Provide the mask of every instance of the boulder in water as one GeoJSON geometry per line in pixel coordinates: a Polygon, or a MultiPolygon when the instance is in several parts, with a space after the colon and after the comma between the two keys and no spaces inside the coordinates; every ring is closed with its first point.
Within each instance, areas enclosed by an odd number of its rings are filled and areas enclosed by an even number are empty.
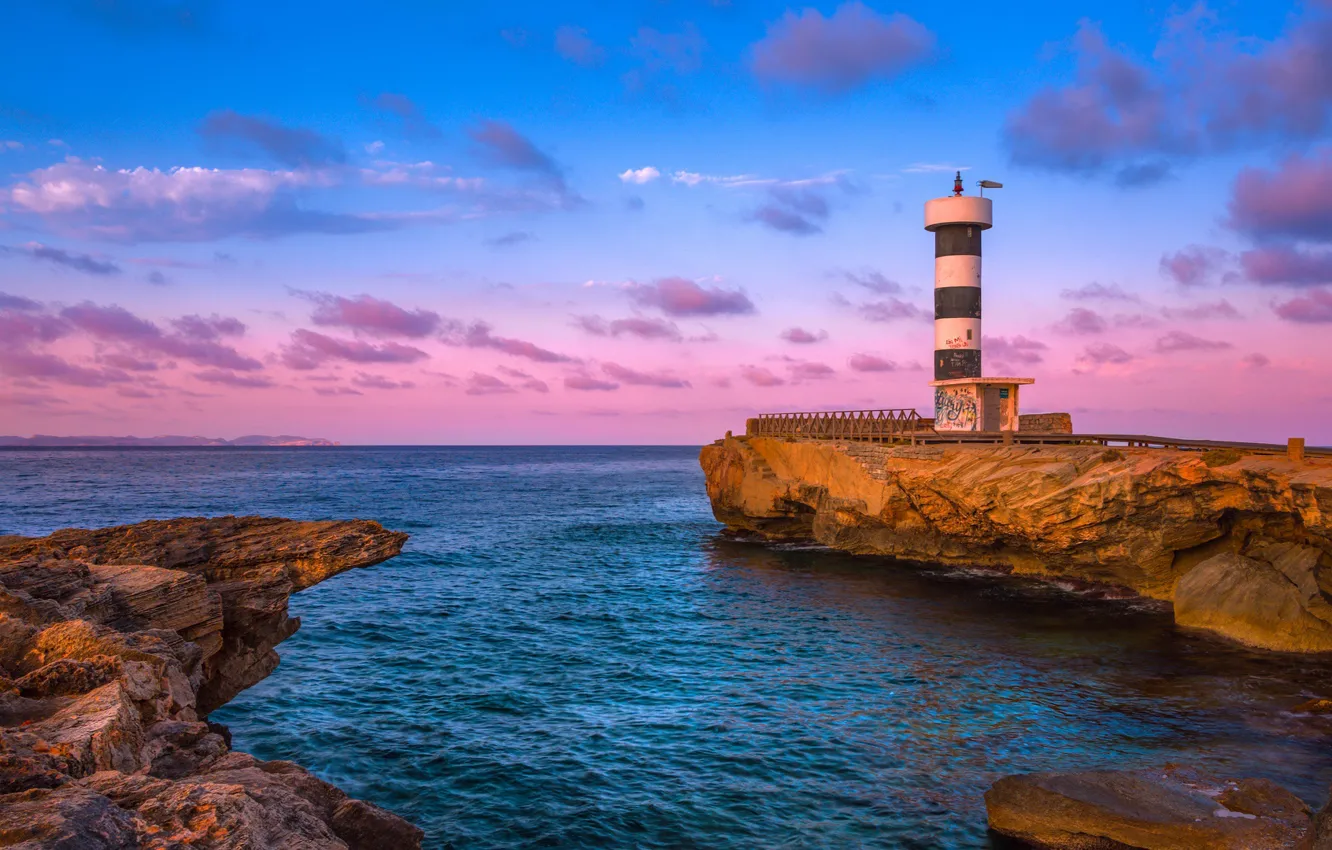
{"type": "Polygon", "coordinates": [[[1300,799],[1271,781],[1259,779],[1221,779],[1197,770],[1168,766],[1159,769],[1032,774],[1004,777],[984,795],[990,827],[998,833],[1040,847],[1085,850],[1126,847],[1147,850],[1273,850],[1298,847],[1308,836],[1311,824],[1310,811],[1300,799]]]}

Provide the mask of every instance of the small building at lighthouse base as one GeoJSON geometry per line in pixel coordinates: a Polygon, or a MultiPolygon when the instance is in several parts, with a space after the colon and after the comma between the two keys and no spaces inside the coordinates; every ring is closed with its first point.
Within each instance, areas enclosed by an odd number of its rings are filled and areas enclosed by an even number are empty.
{"type": "Polygon", "coordinates": [[[1019,387],[1034,383],[1035,378],[1013,377],[973,377],[930,381],[935,393],[935,415],[934,430],[939,431],[994,432],[1019,430],[1019,387]]]}

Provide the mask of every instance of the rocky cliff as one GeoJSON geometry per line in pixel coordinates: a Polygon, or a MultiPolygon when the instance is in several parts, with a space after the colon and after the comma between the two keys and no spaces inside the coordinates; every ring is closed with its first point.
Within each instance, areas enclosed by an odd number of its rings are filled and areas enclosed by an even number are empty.
{"type": "Polygon", "coordinates": [[[1254,647],[1286,651],[1332,651],[1332,460],[1295,461],[1275,455],[1076,446],[1008,446],[994,445],[892,446],[754,437],[728,438],[703,448],[700,456],[715,517],[728,526],[772,538],[807,538],[847,551],[944,564],[991,566],[1022,574],[1071,578],[1120,586],[1149,597],[1172,601],[1179,624],[1208,630],[1254,647]]]}
{"type": "Polygon", "coordinates": [[[419,848],[421,831],[388,812],[348,796],[289,762],[264,762],[230,750],[227,729],[206,722],[206,714],[270,673],[278,662],[273,648],[300,625],[286,613],[289,595],[347,570],[380,562],[398,554],[408,536],[368,521],[304,522],[254,517],[155,521],[98,530],[67,529],[43,538],[0,537],[0,846],[75,848],[419,848]]]}

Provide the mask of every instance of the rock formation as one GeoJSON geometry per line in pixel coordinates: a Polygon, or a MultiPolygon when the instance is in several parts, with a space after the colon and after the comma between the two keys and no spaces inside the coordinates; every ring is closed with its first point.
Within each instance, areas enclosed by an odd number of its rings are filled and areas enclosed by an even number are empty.
{"type": "Polygon", "coordinates": [[[1225,780],[1194,770],[1168,766],[1152,770],[1030,774],[1003,778],[986,793],[985,800],[990,827],[1001,834],[1044,848],[1098,848],[1123,847],[1159,850],[1275,850],[1314,847],[1309,808],[1297,797],[1274,783],[1259,779],[1225,780]]]}
{"type": "Polygon", "coordinates": [[[230,749],[228,732],[204,719],[209,712],[270,673],[278,663],[274,647],[299,627],[287,613],[288,595],[349,569],[375,564],[398,554],[407,537],[370,521],[306,522],[254,517],[155,521],[98,530],[67,529],[43,538],[0,537],[0,842],[3,846],[82,848],[419,848],[422,832],[400,818],[345,794],[290,762],[263,762],[230,749]]]}
{"type": "Polygon", "coordinates": [[[1099,446],[969,445],[901,446],[757,437],[730,437],[703,448],[700,456],[715,517],[732,528],[775,538],[809,538],[842,550],[933,563],[997,567],[1020,574],[1065,577],[1120,586],[1149,597],[1173,601],[1178,622],[1262,649],[1332,652],[1332,461],[1317,458],[1297,463],[1282,456],[1155,449],[1108,449],[1099,446]]]}

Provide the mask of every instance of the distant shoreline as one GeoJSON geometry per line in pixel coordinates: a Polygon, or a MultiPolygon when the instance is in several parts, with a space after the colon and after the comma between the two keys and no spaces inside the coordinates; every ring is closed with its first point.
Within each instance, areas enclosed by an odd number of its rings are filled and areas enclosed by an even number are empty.
{"type": "Polygon", "coordinates": [[[338,443],[299,445],[199,445],[185,444],[173,445],[151,444],[69,444],[47,445],[43,444],[21,445],[0,443],[0,451],[101,450],[173,450],[184,449],[230,451],[246,449],[297,449],[301,450],[320,449],[383,449],[387,450],[424,449],[584,449],[592,450],[632,448],[643,449],[688,449],[697,450],[703,447],[703,443],[659,444],[412,444],[338,443]]]}
{"type": "Polygon", "coordinates": [[[280,447],[332,447],[340,444],[323,438],[313,438],[290,435],[245,435],[232,440],[191,435],[162,435],[150,437],[85,435],[63,437],[38,434],[31,437],[23,437],[8,435],[0,436],[0,448],[57,448],[61,447],[80,448],[103,447],[125,448],[154,447],[178,448],[187,447],[210,448],[280,447]]]}

